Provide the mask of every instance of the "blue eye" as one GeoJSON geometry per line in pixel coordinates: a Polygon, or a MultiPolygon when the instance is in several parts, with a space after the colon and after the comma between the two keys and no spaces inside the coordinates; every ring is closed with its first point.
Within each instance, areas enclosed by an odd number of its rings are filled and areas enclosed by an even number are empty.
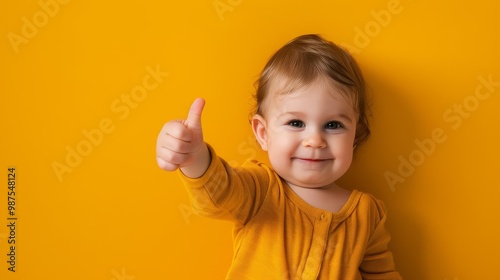
{"type": "Polygon", "coordinates": [[[325,126],[326,129],[337,129],[345,127],[343,125],[343,124],[337,121],[332,121],[334,122],[328,122],[325,126]]]}
{"type": "Polygon", "coordinates": [[[301,128],[305,126],[305,125],[302,121],[298,120],[293,120],[289,122],[288,121],[288,125],[294,127],[301,128]]]}

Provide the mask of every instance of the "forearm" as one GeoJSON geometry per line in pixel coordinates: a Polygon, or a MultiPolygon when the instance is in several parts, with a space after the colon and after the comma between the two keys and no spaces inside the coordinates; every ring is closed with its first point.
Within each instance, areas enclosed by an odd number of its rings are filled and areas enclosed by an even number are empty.
{"type": "Polygon", "coordinates": [[[201,163],[197,167],[190,165],[191,169],[184,171],[184,167],[179,169],[182,181],[186,187],[191,199],[191,203],[194,211],[201,216],[220,219],[232,220],[234,219],[220,202],[224,201],[228,202],[227,196],[230,192],[231,187],[229,183],[234,181],[228,179],[229,173],[226,165],[223,160],[218,157],[213,149],[207,145],[209,162],[205,169],[201,163]],[[202,173],[200,176],[192,177],[190,175],[197,174],[202,173]]]}
{"type": "Polygon", "coordinates": [[[237,221],[243,224],[258,211],[268,189],[269,183],[268,170],[255,165],[250,168],[233,168],[226,162],[217,156],[216,151],[207,145],[209,152],[209,164],[204,174],[196,178],[192,178],[183,173],[183,170],[179,170],[179,174],[190,195],[193,208],[200,215],[213,218],[237,221]]]}

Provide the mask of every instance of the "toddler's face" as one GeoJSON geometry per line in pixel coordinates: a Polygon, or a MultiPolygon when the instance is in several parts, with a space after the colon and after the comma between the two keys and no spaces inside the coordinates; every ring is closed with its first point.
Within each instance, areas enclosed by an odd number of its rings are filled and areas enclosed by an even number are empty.
{"type": "Polygon", "coordinates": [[[288,184],[308,188],[316,188],[327,187],[341,177],[348,169],[351,163],[354,149],[353,145],[356,131],[357,114],[352,107],[336,89],[324,82],[318,81],[311,85],[286,95],[272,96],[267,100],[265,118],[258,116],[254,117],[254,131],[263,149],[267,151],[272,167],[288,184]]]}

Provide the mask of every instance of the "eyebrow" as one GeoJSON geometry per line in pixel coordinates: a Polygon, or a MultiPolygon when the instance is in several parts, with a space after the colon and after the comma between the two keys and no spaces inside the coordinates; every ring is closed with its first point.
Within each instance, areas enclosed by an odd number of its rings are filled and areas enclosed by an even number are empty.
{"type": "MultiPolygon", "coordinates": [[[[334,114],[330,116],[329,115],[329,119],[343,119],[351,123],[353,123],[353,120],[347,115],[343,113],[338,113],[340,114],[334,114]]],[[[300,117],[302,117],[303,114],[301,112],[297,112],[293,111],[291,112],[286,112],[282,113],[278,116],[279,118],[284,116],[287,115],[292,115],[300,117]]]]}
{"type": "Polygon", "coordinates": [[[335,115],[336,118],[339,118],[344,119],[351,123],[353,123],[353,121],[348,115],[344,114],[340,113],[342,114],[335,115]]]}

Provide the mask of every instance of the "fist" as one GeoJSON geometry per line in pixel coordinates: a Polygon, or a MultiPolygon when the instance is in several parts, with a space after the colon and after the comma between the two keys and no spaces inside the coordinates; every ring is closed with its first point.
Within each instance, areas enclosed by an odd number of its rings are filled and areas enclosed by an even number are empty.
{"type": "Polygon", "coordinates": [[[192,104],[186,120],[176,120],[168,122],[164,125],[157,139],[156,153],[157,155],[157,162],[160,168],[164,170],[171,171],[194,164],[206,148],[203,138],[201,123],[201,116],[205,101],[201,98],[197,98],[192,104]]]}

